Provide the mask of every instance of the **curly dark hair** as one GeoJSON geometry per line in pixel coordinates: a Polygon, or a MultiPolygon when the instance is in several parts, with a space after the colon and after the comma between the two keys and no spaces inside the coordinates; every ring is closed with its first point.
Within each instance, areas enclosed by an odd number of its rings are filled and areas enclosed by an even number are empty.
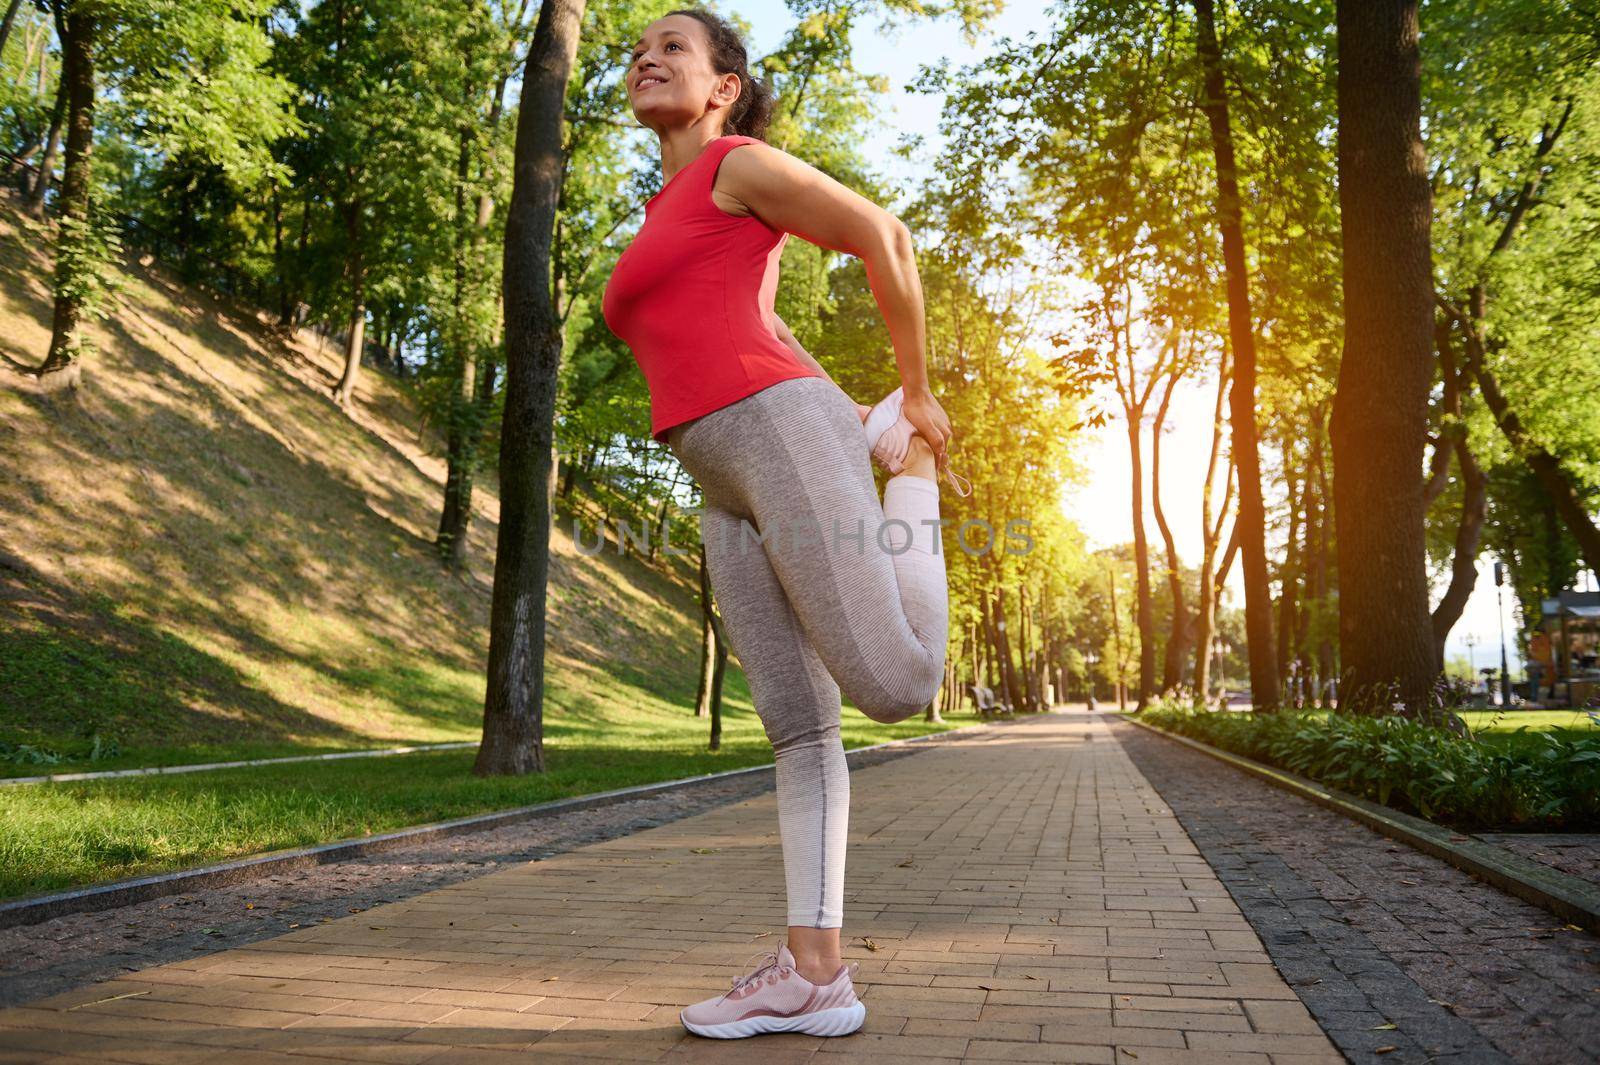
{"type": "Polygon", "coordinates": [[[750,75],[746,46],[739,32],[728,22],[717,14],[701,9],[677,9],[666,13],[670,15],[684,15],[694,18],[705,26],[711,50],[711,65],[718,74],[735,73],[741,81],[741,93],[731,106],[724,122],[724,134],[735,134],[763,139],[773,111],[774,95],[770,86],[750,75]]]}

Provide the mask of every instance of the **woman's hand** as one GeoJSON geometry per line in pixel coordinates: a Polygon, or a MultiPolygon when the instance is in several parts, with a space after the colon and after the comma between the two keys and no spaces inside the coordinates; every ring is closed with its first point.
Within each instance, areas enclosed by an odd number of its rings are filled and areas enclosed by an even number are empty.
{"type": "Polygon", "coordinates": [[[953,437],[953,430],[948,416],[930,391],[914,391],[908,389],[903,392],[902,414],[917,430],[929,444],[934,453],[936,465],[942,467],[946,460],[948,443],[953,437]]]}

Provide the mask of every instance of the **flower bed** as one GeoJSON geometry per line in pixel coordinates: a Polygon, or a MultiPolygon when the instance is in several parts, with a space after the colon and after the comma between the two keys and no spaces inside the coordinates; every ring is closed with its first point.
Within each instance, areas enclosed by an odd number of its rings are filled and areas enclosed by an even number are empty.
{"type": "Polygon", "coordinates": [[[1516,744],[1490,743],[1398,717],[1369,718],[1319,712],[1265,714],[1199,711],[1165,703],[1145,712],[1139,719],[1157,727],[1284,769],[1358,796],[1461,828],[1581,832],[1600,832],[1600,740],[1540,734],[1516,744]]]}

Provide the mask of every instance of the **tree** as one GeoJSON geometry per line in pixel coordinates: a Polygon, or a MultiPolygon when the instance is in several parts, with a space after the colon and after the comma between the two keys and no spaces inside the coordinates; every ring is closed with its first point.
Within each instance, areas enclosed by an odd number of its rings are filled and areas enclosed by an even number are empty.
{"type": "Polygon", "coordinates": [[[1213,412],[1213,429],[1202,493],[1201,533],[1202,541],[1202,560],[1196,589],[1194,695],[1197,705],[1205,702],[1209,694],[1212,651],[1211,644],[1216,628],[1216,613],[1218,598],[1214,584],[1221,586],[1215,575],[1218,548],[1222,541],[1222,532],[1231,512],[1234,489],[1234,470],[1230,454],[1226,461],[1225,482],[1220,505],[1216,503],[1214,487],[1225,431],[1225,403],[1228,387],[1226,361],[1218,369],[1217,391],[1213,412]]]}
{"type": "Polygon", "coordinates": [[[1216,206],[1226,277],[1232,387],[1229,395],[1232,452],[1239,494],[1237,525],[1245,584],[1245,607],[1250,663],[1252,703],[1257,710],[1275,710],[1279,697],[1265,542],[1265,509],[1262,494],[1256,418],[1256,347],[1243,233],[1242,214],[1227,91],[1216,34],[1212,0],[1193,0],[1197,18],[1197,46],[1204,74],[1202,108],[1209,124],[1216,171],[1216,206]]]}
{"type": "Polygon", "coordinates": [[[102,312],[105,270],[120,246],[115,231],[96,206],[93,155],[95,127],[105,116],[97,105],[102,80],[112,89],[110,117],[115,126],[137,130],[138,139],[148,147],[172,155],[190,154],[213,162],[239,184],[257,183],[274,171],[267,145],[294,126],[285,109],[288,86],[265,69],[269,45],[260,23],[266,12],[265,0],[180,0],[160,11],[135,0],[51,0],[63,52],[67,146],[58,210],[60,221],[54,285],[55,299],[50,350],[37,372],[46,387],[71,386],[78,378],[81,357],[88,349],[87,320],[102,312]],[[188,62],[174,71],[168,57],[181,52],[188,62]]]}
{"type": "Polygon", "coordinates": [[[1340,558],[1340,645],[1347,676],[1340,705],[1360,712],[1388,712],[1398,700],[1411,714],[1427,714],[1438,665],[1433,646],[1426,567],[1422,476],[1432,364],[1431,193],[1422,142],[1417,0],[1340,0],[1337,6],[1339,131],[1338,162],[1343,241],[1344,346],[1332,416],[1335,517],[1340,558]]]}
{"type": "Polygon", "coordinates": [[[585,0],[543,0],[524,70],[515,144],[513,189],[507,216],[503,272],[507,379],[500,453],[501,507],[490,624],[490,645],[483,736],[474,770],[480,776],[544,771],[542,736],[546,599],[549,563],[553,420],[562,349],[561,327],[551,285],[552,237],[562,178],[562,129],[568,80],[577,48],[585,0]]]}

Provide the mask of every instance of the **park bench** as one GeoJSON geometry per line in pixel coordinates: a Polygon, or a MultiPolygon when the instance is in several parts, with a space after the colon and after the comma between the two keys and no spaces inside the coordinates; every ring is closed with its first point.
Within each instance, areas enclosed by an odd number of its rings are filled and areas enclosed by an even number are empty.
{"type": "Polygon", "coordinates": [[[992,689],[981,685],[968,685],[967,690],[972,697],[975,710],[981,717],[1000,716],[1011,716],[1012,708],[1009,703],[997,699],[996,694],[992,689]]]}

